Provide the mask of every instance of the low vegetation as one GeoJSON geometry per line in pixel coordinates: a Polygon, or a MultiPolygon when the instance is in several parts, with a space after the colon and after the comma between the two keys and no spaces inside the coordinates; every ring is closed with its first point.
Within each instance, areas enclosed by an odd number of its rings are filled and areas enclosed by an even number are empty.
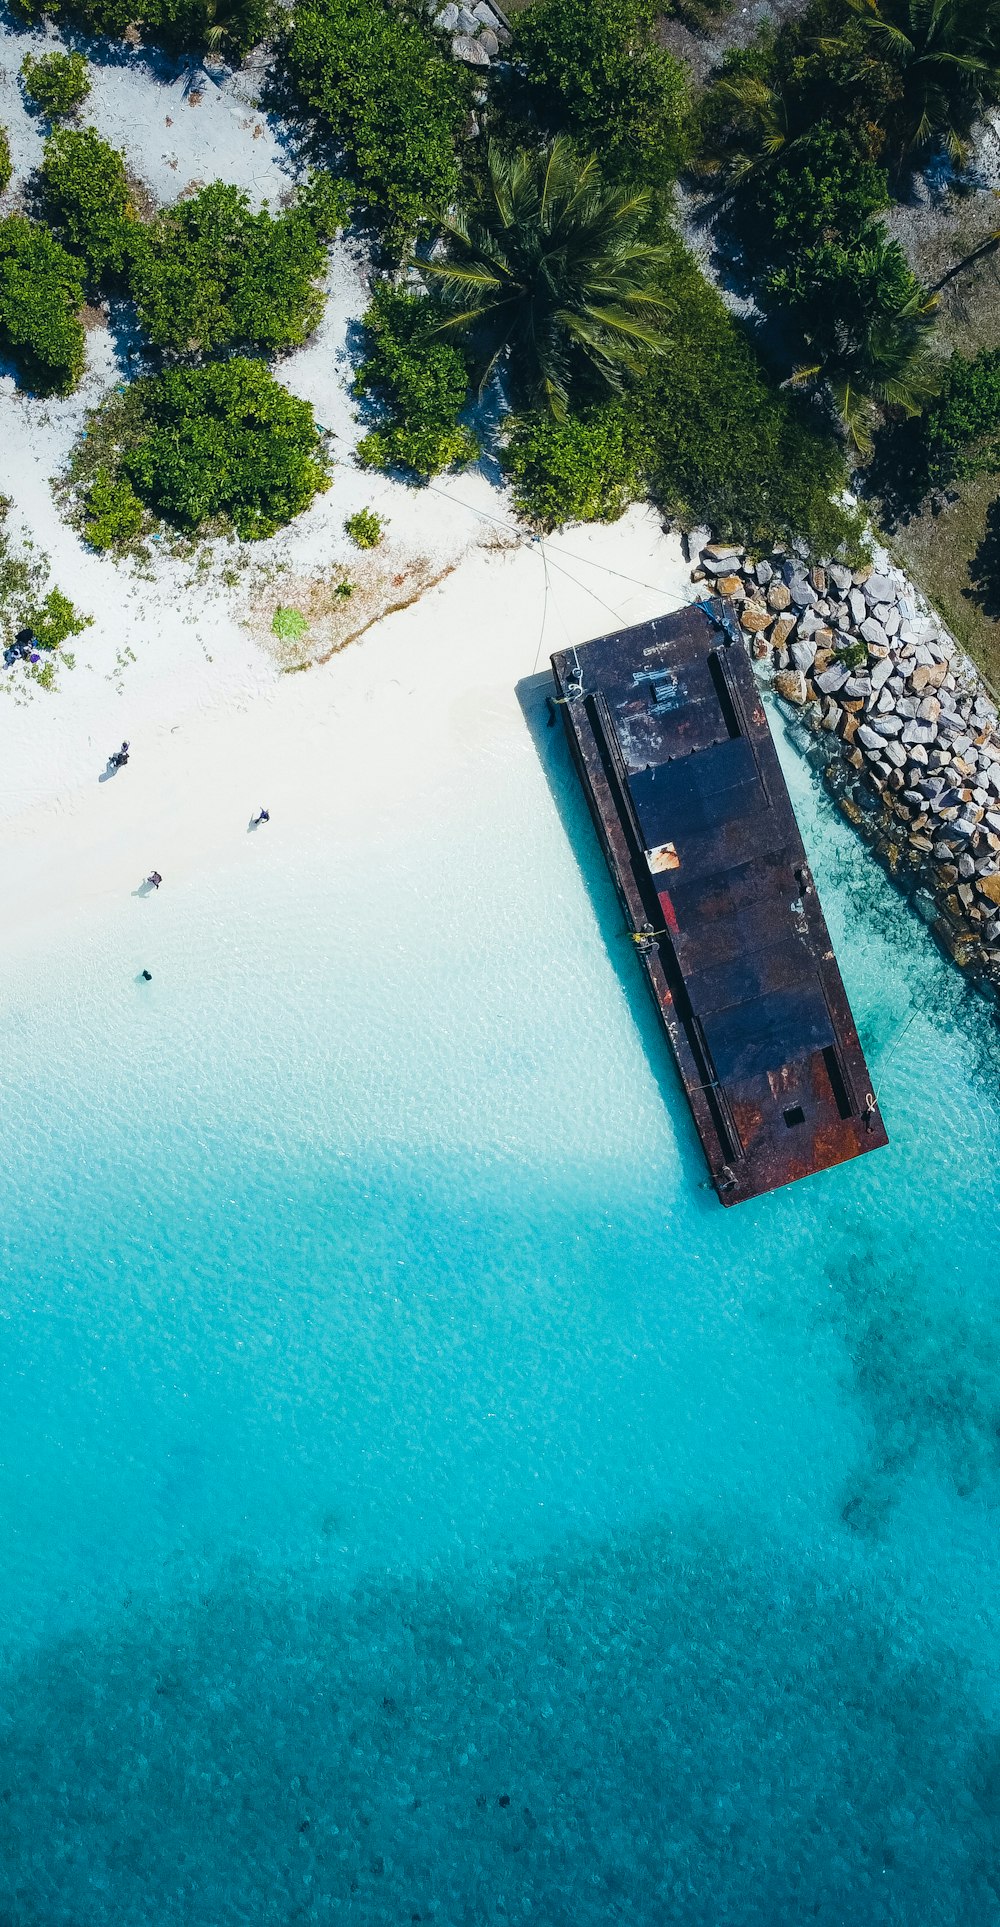
{"type": "Polygon", "coordinates": [[[525,64],[531,105],[551,132],[567,131],[585,152],[599,153],[608,177],[666,188],[674,178],[687,155],[690,103],[687,77],[681,65],[659,45],[656,30],[657,9],[652,0],[537,0],[517,18],[514,56],[525,64]]]}
{"type": "Polygon", "coordinates": [[[475,459],[478,451],[474,434],[458,420],[468,400],[469,375],[463,352],[439,332],[440,315],[426,297],[386,282],[378,283],[364,321],[367,353],[355,379],[355,394],[375,405],[379,420],[359,444],[358,459],[371,468],[411,470],[424,478],[475,459]]]}
{"type": "Polygon", "coordinates": [[[187,356],[237,345],[271,351],[300,344],[319,318],[323,301],[317,284],[325,265],[324,243],[347,216],[346,192],[330,180],[329,191],[308,193],[293,210],[275,217],[264,211],[253,214],[247,196],[235,187],[218,181],[162,212],[136,235],[131,247],[130,285],[143,331],[154,346],[187,356]]]}
{"type": "Polygon", "coordinates": [[[66,393],[76,385],[84,365],[84,338],[79,316],[84,290],[84,265],[58,242],[46,227],[19,214],[0,219],[0,348],[12,358],[22,385],[38,394],[66,393]]]}
{"type": "Polygon", "coordinates": [[[46,141],[40,173],[41,208],[45,219],[62,243],[85,263],[90,291],[117,287],[127,280],[133,257],[133,245],[140,226],[130,197],[123,155],[103,140],[91,126],[83,129],[60,128],[46,141]]]}
{"type": "Polygon", "coordinates": [[[274,0],[18,0],[17,14],[27,20],[62,22],[95,34],[121,38],[129,29],[140,28],[145,39],[175,49],[207,48],[233,58],[241,57],[273,31],[278,16],[274,0]]]}
{"type": "Polygon", "coordinates": [[[12,176],[12,166],[9,136],[6,128],[0,125],[0,195],[7,188],[12,176]]]}
{"type": "Polygon", "coordinates": [[[471,87],[466,71],[448,58],[446,49],[416,12],[387,0],[301,0],[294,15],[287,55],[292,80],[304,105],[343,146],[361,195],[395,247],[402,248],[423,221],[443,211],[458,182],[456,144],[469,108],[471,87]]]}
{"type": "Polygon", "coordinates": [[[54,52],[37,58],[27,55],[21,69],[25,92],[30,102],[49,118],[58,118],[71,114],[89,96],[91,85],[88,63],[82,54],[54,52]]]}
{"type": "Polygon", "coordinates": [[[237,357],[138,379],[122,394],[114,392],[88,422],[88,435],[75,452],[69,480],[76,485],[88,539],[103,547],[127,547],[137,532],[136,504],[171,527],[188,535],[234,530],[244,540],[263,539],[303,510],[330,482],[311,405],[287,393],[261,361],[237,357]]]}
{"type": "Polygon", "coordinates": [[[346,519],[344,526],[346,532],[357,548],[364,550],[373,549],[381,543],[384,533],[384,525],[382,519],[372,510],[362,509],[346,519]]]}

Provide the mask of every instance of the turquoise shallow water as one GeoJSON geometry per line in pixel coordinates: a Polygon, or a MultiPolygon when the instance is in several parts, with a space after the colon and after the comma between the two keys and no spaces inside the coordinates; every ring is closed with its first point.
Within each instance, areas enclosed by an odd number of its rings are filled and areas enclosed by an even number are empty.
{"type": "Polygon", "coordinates": [[[317,850],[169,892],[121,920],[95,921],[11,973],[0,1019],[4,1161],[0,1621],[0,1915],[5,1927],[236,1927],[236,1923],[712,1923],[983,1923],[1000,1908],[1000,1308],[997,1297],[998,1034],[792,758],[788,773],[892,1137],[891,1150],[761,1203],[724,1214],[708,1189],[558,737],[540,734],[541,754],[473,756],[445,789],[347,857],[317,850]]]}

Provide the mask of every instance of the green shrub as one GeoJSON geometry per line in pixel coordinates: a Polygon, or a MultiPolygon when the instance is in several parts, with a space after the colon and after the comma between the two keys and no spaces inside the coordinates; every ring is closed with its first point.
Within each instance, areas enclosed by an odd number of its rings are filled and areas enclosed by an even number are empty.
{"type": "Polygon", "coordinates": [[[61,128],[46,141],[40,173],[43,218],[70,250],[84,260],[91,286],[122,277],[131,259],[133,241],[139,230],[137,218],[129,196],[123,155],[101,139],[92,126],[80,130],[61,128]]]}
{"type": "Polygon", "coordinates": [[[25,618],[26,626],[30,627],[38,647],[46,651],[52,651],[71,636],[81,633],[92,621],[93,617],[80,615],[70,600],[59,589],[51,589],[42,602],[30,608],[25,618]]]}
{"type": "Polygon", "coordinates": [[[300,344],[320,316],[323,298],[315,284],[325,265],[323,237],[334,210],[331,196],[318,192],[284,215],[252,214],[247,196],[235,186],[215,181],[188,200],[163,211],[143,232],[133,251],[132,286],[141,325],[155,346],[179,352],[206,351],[239,343],[270,350],[300,344]]]}
{"type": "Polygon", "coordinates": [[[750,236],[750,251],[759,279],[761,267],[808,247],[837,238],[851,242],[873,217],[890,204],[886,170],[858,151],[849,131],[821,121],[811,126],[784,157],[769,169],[750,175],[737,210],[750,236]]]}
{"type": "Polygon", "coordinates": [[[440,43],[416,16],[386,0],[302,0],[296,10],[288,52],[291,75],[301,97],[343,145],[364,196],[399,244],[407,240],[424,217],[437,213],[447,204],[457,181],[455,146],[468,106],[470,84],[463,70],[447,57],[440,43]]]}
{"type": "Polygon", "coordinates": [[[36,58],[25,56],[21,69],[25,91],[30,101],[49,117],[60,117],[71,113],[89,94],[91,86],[88,63],[80,53],[54,53],[36,58]]]}
{"type": "MultiPolygon", "coordinates": [[[[246,541],[265,537],[299,513],[329,484],[312,407],[280,387],[263,363],[238,356],[226,361],[139,379],[124,396],[112,395],[89,431],[102,455],[111,484],[125,480],[149,510],[188,533],[229,522],[246,541]]],[[[96,482],[83,457],[76,460],[71,474],[96,482]]]]}
{"type": "Polygon", "coordinates": [[[346,533],[359,549],[371,549],[380,545],[384,532],[384,526],[380,517],[373,511],[364,509],[347,518],[344,525],[346,533]]]}
{"type": "Polygon", "coordinates": [[[99,550],[126,549],[140,532],[144,517],[143,504],[127,479],[113,480],[107,468],[99,468],[87,493],[84,533],[91,546],[99,550]]]}
{"type": "Polygon", "coordinates": [[[644,436],[631,405],[614,400],[558,422],[548,413],[518,417],[511,426],[504,460],[513,481],[516,512],[548,528],[566,521],[614,521],[643,491],[644,436]]]}
{"type": "Polygon", "coordinates": [[[0,194],[4,191],[9,184],[12,176],[12,164],[8,132],[5,127],[0,126],[0,194]]]}
{"type": "Polygon", "coordinates": [[[674,178],[688,151],[689,90],[684,70],[657,42],[654,0],[537,0],[517,18],[514,55],[526,63],[530,88],[553,127],[568,131],[584,151],[597,153],[608,176],[665,186],[674,178]]]}
{"type": "Polygon", "coordinates": [[[84,366],[84,336],[78,313],[83,301],[83,267],[44,227],[19,214],[0,219],[0,345],[13,358],[24,386],[39,393],[68,392],[76,385],[84,366]]]}
{"type": "Polygon", "coordinates": [[[101,35],[122,36],[132,25],[141,28],[145,37],[175,48],[211,48],[230,57],[242,55],[273,31],[276,10],[272,0],[17,0],[18,16],[28,20],[63,21],[101,35]]]}
{"type": "Polygon", "coordinates": [[[362,440],[357,453],[362,465],[375,468],[408,468],[425,477],[476,458],[477,446],[471,431],[459,424],[458,417],[468,399],[468,374],[462,351],[434,332],[438,313],[428,298],[383,282],[376,285],[371,305],[363,318],[369,352],[355,379],[355,394],[371,396],[385,411],[385,420],[362,440]]]}
{"type": "Polygon", "coordinates": [[[957,353],[951,357],[940,396],[925,412],[919,428],[928,463],[927,485],[943,486],[955,478],[1000,470],[1000,350],[990,350],[970,359],[957,353]]]}

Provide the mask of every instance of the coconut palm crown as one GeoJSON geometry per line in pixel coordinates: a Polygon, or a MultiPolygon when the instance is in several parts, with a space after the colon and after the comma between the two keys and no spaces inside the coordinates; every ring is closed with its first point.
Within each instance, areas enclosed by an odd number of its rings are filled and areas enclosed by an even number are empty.
{"type": "Polygon", "coordinates": [[[961,159],[971,126],[983,108],[1000,100],[1000,0],[847,0],[870,48],[873,60],[890,64],[899,74],[902,92],[892,114],[894,141],[899,159],[941,141],[956,159],[961,159]]]}
{"type": "Polygon", "coordinates": [[[581,157],[564,136],[542,152],[512,151],[490,142],[486,154],[486,190],[472,206],[454,212],[442,225],[445,257],[416,264],[434,281],[445,313],[439,331],[468,339],[475,356],[480,394],[496,368],[506,363],[518,398],[547,407],[555,419],[565,419],[571,389],[588,377],[616,389],[626,371],[637,371],[650,356],[664,352],[668,304],[663,286],[674,255],[669,245],[646,238],[652,200],[648,192],[604,182],[594,157],[581,157]]]}

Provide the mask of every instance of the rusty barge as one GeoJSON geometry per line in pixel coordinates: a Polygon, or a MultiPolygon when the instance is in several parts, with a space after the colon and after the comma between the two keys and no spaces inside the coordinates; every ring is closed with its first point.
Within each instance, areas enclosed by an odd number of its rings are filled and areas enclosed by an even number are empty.
{"type": "Polygon", "coordinates": [[[689,1103],[717,1193],[725,1205],[742,1202],[886,1144],[886,1134],[766,717],[737,623],[728,605],[716,599],[553,655],[552,668],[575,762],[689,1103]]]}

